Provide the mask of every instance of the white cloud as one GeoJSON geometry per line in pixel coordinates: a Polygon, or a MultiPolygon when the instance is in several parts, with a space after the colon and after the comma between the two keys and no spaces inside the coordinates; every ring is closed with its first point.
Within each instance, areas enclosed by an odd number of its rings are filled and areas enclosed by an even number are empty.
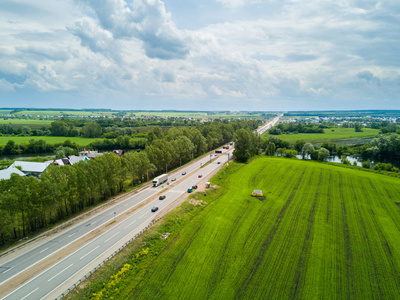
{"type": "MultiPolygon", "coordinates": [[[[120,108],[135,108],[139,105],[161,108],[202,109],[202,100],[213,104],[215,109],[224,109],[228,100],[230,109],[317,109],[335,101],[337,108],[360,108],[368,98],[369,109],[374,102],[378,109],[382,103],[397,105],[400,92],[400,26],[398,22],[400,6],[396,1],[344,1],[330,2],[315,0],[308,1],[244,0],[225,1],[221,0],[206,0],[194,18],[188,11],[180,12],[174,0],[83,0],[44,0],[40,2],[4,0],[0,5],[0,96],[5,93],[11,97],[17,97],[22,91],[29,95],[38,90],[43,95],[60,92],[73,94],[82,99],[97,99],[93,104],[85,103],[85,107],[99,107],[99,98],[107,108],[119,103],[120,108]],[[178,28],[177,24],[211,21],[207,26],[198,26],[194,29],[178,28]],[[199,11],[207,15],[201,16],[199,11]]],[[[195,0],[186,0],[193,4],[195,0]]]]}

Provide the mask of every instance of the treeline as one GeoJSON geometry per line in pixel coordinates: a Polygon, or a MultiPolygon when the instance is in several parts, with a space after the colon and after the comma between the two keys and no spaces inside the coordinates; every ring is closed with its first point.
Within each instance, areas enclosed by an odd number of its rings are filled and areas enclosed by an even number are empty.
{"type": "MultiPolygon", "coordinates": [[[[154,176],[164,173],[232,140],[236,132],[240,133],[240,129],[250,132],[259,126],[257,121],[238,121],[227,123],[216,121],[194,127],[178,129],[174,128],[164,131],[157,127],[149,131],[147,143],[144,150],[139,152],[129,152],[121,157],[112,153],[107,153],[87,162],[80,162],[71,166],[52,166],[42,175],[40,180],[33,177],[21,177],[17,175],[12,175],[11,180],[0,180],[0,236],[1,244],[11,243],[59,221],[88,207],[104,201],[129,187],[150,179],[154,176]]],[[[66,147],[72,146],[67,143],[66,147]]]]}
{"type": "Polygon", "coordinates": [[[284,150],[294,150],[301,154],[304,154],[312,159],[319,160],[322,158],[326,159],[325,154],[330,155],[335,155],[339,157],[353,155],[359,156],[366,162],[365,167],[369,166],[369,161],[379,162],[400,165],[400,136],[397,134],[393,134],[389,135],[381,135],[370,142],[362,145],[346,146],[340,146],[335,143],[331,143],[325,142],[318,146],[307,143],[303,140],[298,140],[291,144],[288,142],[271,135],[268,140],[263,141],[260,148],[264,149],[267,155],[275,155],[277,150],[279,155],[290,157],[295,156],[293,152],[289,152],[284,150]],[[318,154],[319,149],[327,149],[322,152],[318,154]],[[307,144],[306,150],[303,148],[307,144]]]}
{"type": "Polygon", "coordinates": [[[289,122],[291,123],[280,123],[268,130],[269,134],[274,135],[278,135],[286,133],[298,134],[299,133],[324,133],[324,128],[330,128],[326,125],[322,124],[317,125],[313,124],[309,124],[297,123],[289,122]]]}
{"type": "MultiPolygon", "coordinates": [[[[13,140],[9,140],[6,145],[0,145],[0,155],[30,154],[50,153],[54,153],[58,147],[68,147],[73,149],[77,152],[83,150],[84,147],[77,144],[68,140],[64,141],[63,143],[49,144],[42,140],[35,140],[33,139],[27,142],[18,144],[13,140]]],[[[146,139],[142,139],[132,138],[128,136],[120,136],[115,139],[110,140],[106,139],[102,139],[96,140],[85,147],[90,149],[103,150],[108,150],[121,149],[130,150],[145,149],[146,139]]]]}

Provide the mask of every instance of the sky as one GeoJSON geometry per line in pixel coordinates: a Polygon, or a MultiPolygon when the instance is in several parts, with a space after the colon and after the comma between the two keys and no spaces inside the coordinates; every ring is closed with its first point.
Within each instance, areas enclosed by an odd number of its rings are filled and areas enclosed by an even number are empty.
{"type": "Polygon", "coordinates": [[[59,108],[106,108],[120,110],[236,110],[257,111],[388,109],[400,109],[400,1],[396,0],[200,0],[39,0],[0,0],[0,107],[59,108]]]}

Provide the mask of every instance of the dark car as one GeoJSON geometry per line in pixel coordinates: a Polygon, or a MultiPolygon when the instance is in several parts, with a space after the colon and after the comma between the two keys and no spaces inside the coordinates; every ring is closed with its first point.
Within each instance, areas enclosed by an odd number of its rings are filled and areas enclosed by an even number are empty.
{"type": "Polygon", "coordinates": [[[154,207],[151,209],[152,212],[156,212],[159,208],[158,207],[154,207]]]}
{"type": "Polygon", "coordinates": [[[186,175],[186,171],[185,171],[181,173],[183,174],[181,175],[186,175]]]}
{"type": "Polygon", "coordinates": [[[217,164],[220,164],[222,162],[218,161],[217,164]]]}
{"type": "Polygon", "coordinates": [[[188,188],[187,192],[190,193],[194,192],[193,191],[193,189],[192,188],[188,188]]]}
{"type": "Polygon", "coordinates": [[[159,200],[163,200],[167,197],[164,195],[160,195],[159,198],[159,200]]]}
{"type": "Polygon", "coordinates": [[[202,175],[198,175],[198,178],[202,178],[202,175]]]}
{"type": "Polygon", "coordinates": [[[198,188],[198,186],[197,185],[193,185],[192,188],[194,190],[198,188]]]}
{"type": "Polygon", "coordinates": [[[172,183],[174,181],[176,181],[176,178],[171,178],[172,183]]]}

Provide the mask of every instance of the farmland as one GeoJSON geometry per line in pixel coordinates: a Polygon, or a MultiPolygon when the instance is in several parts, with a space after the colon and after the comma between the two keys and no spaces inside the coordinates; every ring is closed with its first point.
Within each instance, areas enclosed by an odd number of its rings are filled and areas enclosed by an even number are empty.
{"type": "MultiPolygon", "coordinates": [[[[0,145],[6,145],[9,140],[13,140],[16,144],[20,144],[29,142],[31,140],[42,140],[46,142],[47,144],[51,144],[64,143],[64,141],[68,140],[81,146],[85,146],[97,140],[97,139],[93,138],[71,137],[66,137],[44,136],[0,136],[0,145]]],[[[131,138],[131,140],[138,140],[141,138],[131,138]]]]}
{"type": "Polygon", "coordinates": [[[15,119],[17,118],[8,119],[0,118],[0,125],[7,124],[5,125],[20,126],[29,126],[32,128],[40,128],[44,126],[46,127],[50,127],[51,123],[55,120],[49,120],[29,119],[15,119]]]}
{"type": "MultiPolygon", "coordinates": [[[[353,140],[366,139],[373,138],[378,136],[379,130],[370,128],[363,128],[363,132],[355,132],[354,128],[340,128],[324,129],[324,133],[310,133],[292,134],[288,134],[274,135],[278,138],[292,143],[298,140],[303,140],[307,142],[313,143],[334,142],[353,140]]],[[[263,141],[269,139],[269,134],[267,133],[262,136],[263,141]]]]}
{"type": "Polygon", "coordinates": [[[264,157],[255,160],[247,165],[232,164],[213,178],[213,183],[219,185],[216,195],[200,196],[210,203],[194,217],[191,222],[173,237],[167,247],[153,261],[145,272],[145,276],[139,277],[132,272],[120,283],[118,295],[114,295],[114,299],[136,298],[141,299],[234,299],[324,299],[363,298],[396,299],[400,293],[400,211],[396,203],[399,199],[400,187],[399,179],[360,170],[349,169],[313,162],[264,157]],[[262,189],[266,199],[259,199],[249,196],[254,189],[262,189]]]}

